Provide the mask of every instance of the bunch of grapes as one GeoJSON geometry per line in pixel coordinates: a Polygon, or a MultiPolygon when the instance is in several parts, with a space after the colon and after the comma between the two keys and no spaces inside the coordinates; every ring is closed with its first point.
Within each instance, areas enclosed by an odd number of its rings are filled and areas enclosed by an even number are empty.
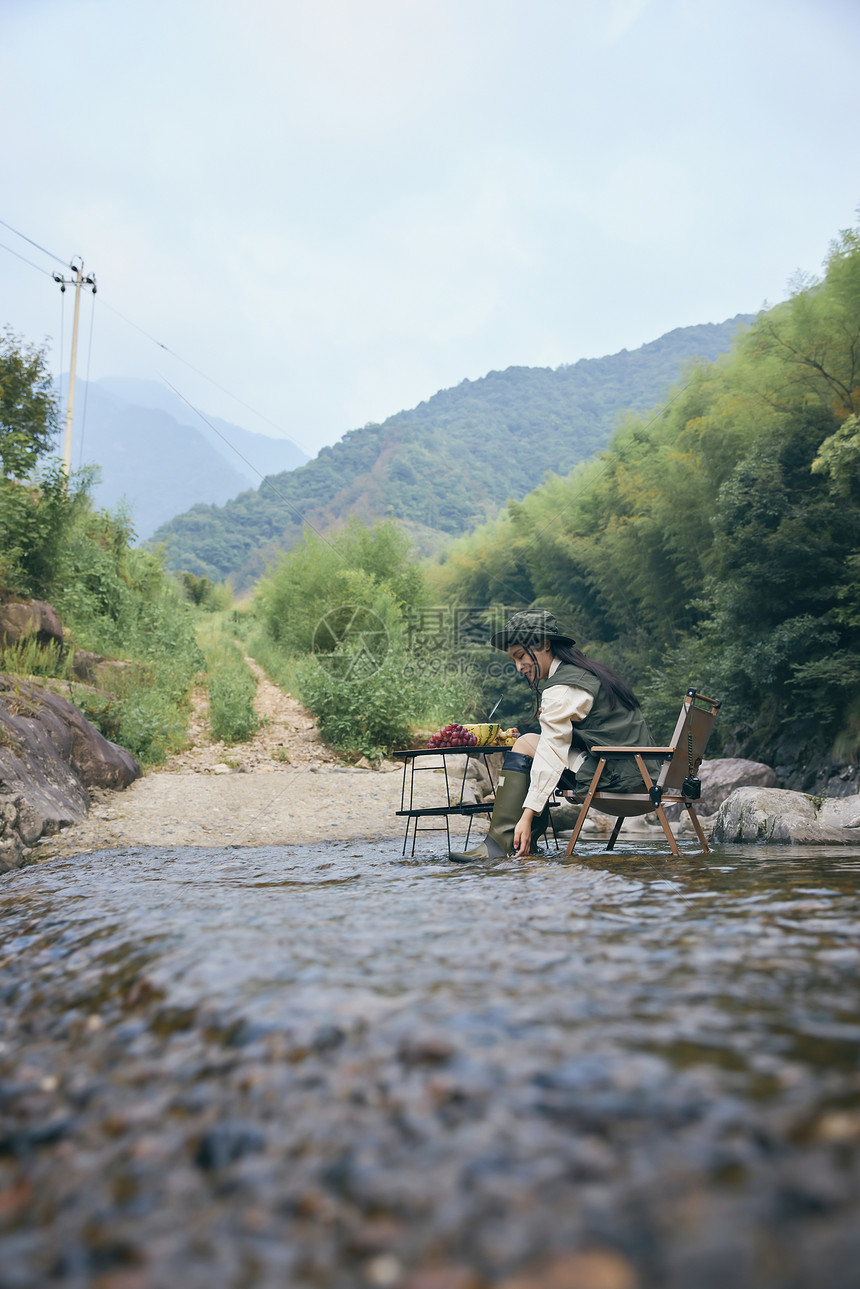
{"type": "Polygon", "coordinates": [[[441,729],[428,740],[427,747],[432,749],[439,748],[477,745],[477,736],[473,733],[468,731],[461,725],[455,722],[447,725],[441,729]]]}

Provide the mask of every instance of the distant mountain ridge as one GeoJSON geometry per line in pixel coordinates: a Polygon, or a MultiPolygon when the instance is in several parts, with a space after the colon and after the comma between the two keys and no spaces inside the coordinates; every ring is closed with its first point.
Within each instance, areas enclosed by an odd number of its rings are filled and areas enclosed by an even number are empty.
{"type": "Polygon", "coordinates": [[[722,323],[679,328],[637,349],[555,368],[512,367],[440,392],[415,408],[351,431],[304,466],[266,479],[257,490],[244,492],[223,506],[198,505],[159,528],[153,540],[165,541],[172,566],[217,578],[231,576],[238,589],[252,584],[278,550],[288,549],[300,536],[303,521],[324,529],[355,513],[367,519],[395,515],[410,529],[420,550],[431,551],[449,536],[463,534],[492,515],[510,498],[521,498],[552,472],[564,475],[607,444],[619,413],[626,409],[647,410],[662,400],[681,375],[684,364],[696,358],[712,361],[729,349],[736,330],[752,320],[751,315],[741,315],[722,323]]]}
{"type": "Polygon", "coordinates": [[[100,477],[93,489],[95,504],[112,510],[123,501],[129,507],[137,536],[144,540],[171,517],[197,503],[223,503],[267,475],[287,471],[305,463],[309,456],[290,441],[252,432],[207,414],[207,418],[223,438],[171,391],[157,382],[109,377],[95,382],[77,381],[72,465],[98,465],[100,477]]]}

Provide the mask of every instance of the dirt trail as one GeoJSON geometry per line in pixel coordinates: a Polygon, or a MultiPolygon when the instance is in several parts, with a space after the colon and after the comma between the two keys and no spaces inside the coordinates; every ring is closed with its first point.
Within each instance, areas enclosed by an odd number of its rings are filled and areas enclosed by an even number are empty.
{"type": "Polygon", "coordinates": [[[45,841],[44,849],[53,855],[132,845],[199,845],[203,846],[292,844],[332,839],[399,837],[405,822],[394,815],[400,804],[400,763],[384,763],[381,771],[344,764],[324,744],[311,714],[295,699],[270,682],[254,660],[247,660],[259,684],[254,705],[265,723],[248,743],[228,745],[212,740],[205,690],[195,691],[190,731],[191,746],[122,792],[96,791],[88,820],[45,841]]]}

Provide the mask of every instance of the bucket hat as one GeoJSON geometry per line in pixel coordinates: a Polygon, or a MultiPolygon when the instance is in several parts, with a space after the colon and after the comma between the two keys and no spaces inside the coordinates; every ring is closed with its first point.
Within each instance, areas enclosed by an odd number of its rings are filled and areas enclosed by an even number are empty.
{"type": "Polygon", "coordinates": [[[574,638],[560,631],[555,616],[545,609],[534,608],[513,613],[502,630],[492,635],[490,641],[491,646],[504,651],[515,644],[533,646],[545,642],[569,645],[575,644],[574,638]]]}

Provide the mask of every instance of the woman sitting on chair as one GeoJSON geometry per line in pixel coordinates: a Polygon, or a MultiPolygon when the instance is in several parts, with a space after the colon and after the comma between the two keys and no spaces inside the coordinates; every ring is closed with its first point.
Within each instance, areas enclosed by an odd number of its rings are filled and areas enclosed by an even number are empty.
{"type": "MultiPolygon", "coordinates": [[[[560,632],[554,615],[540,608],[513,613],[502,631],[491,636],[491,646],[506,651],[538,697],[541,735],[523,734],[506,753],[498,783],[488,835],[483,842],[469,852],[449,852],[449,858],[459,862],[498,858],[511,854],[522,857],[533,852],[536,838],[546,831],[550,797],[557,786],[585,792],[600,760],[590,751],[595,745],[624,746],[654,745],[633,690],[607,667],[589,658],[574,647],[574,639],[560,632]]],[[[643,791],[642,777],[631,756],[608,760],[601,782],[601,789],[616,792],[643,791]]],[[[648,760],[649,773],[658,773],[659,762],[648,760]]]]}

